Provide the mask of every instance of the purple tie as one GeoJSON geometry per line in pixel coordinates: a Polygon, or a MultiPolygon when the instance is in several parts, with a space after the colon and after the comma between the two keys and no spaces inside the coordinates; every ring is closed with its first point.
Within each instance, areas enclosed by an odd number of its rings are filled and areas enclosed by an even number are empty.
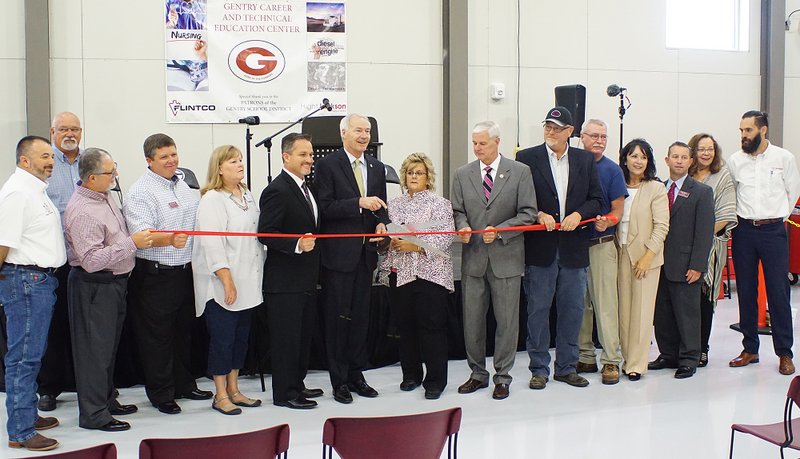
{"type": "Polygon", "coordinates": [[[486,166],[484,169],[486,173],[484,177],[483,182],[484,195],[487,201],[489,200],[493,186],[493,181],[490,173],[492,170],[491,166],[486,166]]]}
{"type": "Polygon", "coordinates": [[[669,208],[670,212],[673,206],[674,199],[676,186],[676,182],[673,181],[668,191],[668,200],[669,208]]]}

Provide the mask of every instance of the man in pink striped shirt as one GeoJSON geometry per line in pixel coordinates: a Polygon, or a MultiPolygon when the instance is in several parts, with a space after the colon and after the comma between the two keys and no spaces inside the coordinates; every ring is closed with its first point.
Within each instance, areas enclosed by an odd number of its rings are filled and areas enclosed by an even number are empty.
{"type": "Polygon", "coordinates": [[[126,312],[126,298],[128,277],[135,264],[135,249],[152,247],[151,231],[145,230],[129,235],[125,220],[116,203],[111,200],[108,191],[113,187],[117,173],[116,164],[106,151],[90,147],[82,153],[79,165],[80,182],[67,205],[64,215],[64,225],[68,261],[72,268],[68,281],[68,303],[79,410],[79,427],[112,432],[128,430],[130,423],[116,420],[113,416],[131,414],[137,411],[136,405],[121,405],[117,400],[113,382],[115,357],[126,312]]]}

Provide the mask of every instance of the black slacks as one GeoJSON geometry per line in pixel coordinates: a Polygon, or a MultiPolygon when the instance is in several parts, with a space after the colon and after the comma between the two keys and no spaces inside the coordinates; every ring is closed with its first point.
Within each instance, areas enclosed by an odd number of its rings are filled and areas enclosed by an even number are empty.
{"type": "Polygon", "coordinates": [[[322,269],[321,278],[324,297],[325,337],[328,365],[332,386],[335,388],[343,384],[364,379],[362,371],[368,366],[367,338],[369,322],[369,313],[371,282],[371,274],[366,265],[365,255],[362,250],[361,259],[355,271],[344,272],[322,269]]]}
{"type": "Polygon", "coordinates": [[[58,281],[58,286],[55,292],[56,300],[48,334],[47,346],[41,364],[41,368],[37,378],[39,395],[50,395],[56,397],[64,391],[74,390],[76,382],[73,367],[73,353],[71,344],[68,298],[68,278],[71,268],[68,263],[58,268],[55,275],[58,281]]]}
{"type": "Polygon", "coordinates": [[[396,275],[392,274],[389,279],[392,292],[390,300],[392,313],[396,316],[400,333],[399,352],[404,382],[411,380],[421,382],[426,390],[443,391],[447,382],[448,355],[447,324],[448,290],[442,286],[423,279],[418,279],[399,287],[396,286],[396,275]],[[427,371],[423,376],[423,362],[427,371]]]}
{"type": "Polygon", "coordinates": [[[677,362],[679,366],[685,366],[696,368],[700,357],[700,328],[701,324],[700,313],[700,299],[702,278],[691,285],[685,282],[673,282],[668,280],[662,270],[656,300],[654,319],[655,335],[661,357],[671,361],[677,362]]]}
{"type": "Polygon", "coordinates": [[[109,410],[117,405],[114,384],[114,367],[117,350],[126,314],[127,277],[114,278],[110,273],[88,273],[80,268],[72,268],[69,277],[69,321],[72,333],[72,344],[79,412],[79,426],[86,428],[98,428],[113,420],[109,410]]]}
{"type": "Polygon", "coordinates": [[[304,292],[294,293],[267,293],[265,300],[268,318],[272,367],[272,378],[273,402],[283,402],[297,398],[305,387],[303,381],[308,370],[311,343],[316,311],[316,290],[304,292]]]}
{"type": "Polygon", "coordinates": [[[129,312],[133,318],[135,338],[139,349],[147,396],[153,405],[168,402],[197,388],[190,369],[191,327],[195,312],[192,273],[191,266],[184,269],[171,269],[155,268],[138,257],[128,285],[129,312]]]}

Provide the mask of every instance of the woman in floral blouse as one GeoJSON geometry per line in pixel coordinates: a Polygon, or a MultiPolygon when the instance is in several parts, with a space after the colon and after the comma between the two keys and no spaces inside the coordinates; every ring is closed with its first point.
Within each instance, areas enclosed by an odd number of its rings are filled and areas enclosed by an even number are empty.
{"type": "MultiPolygon", "coordinates": [[[[380,266],[380,281],[392,289],[391,301],[392,312],[396,316],[400,332],[400,356],[403,378],[400,388],[405,391],[411,391],[420,385],[424,386],[426,399],[438,399],[443,391],[447,381],[448,350],[447,339],[447,315],[450,293],[454,291],[453,272],[450,247],[453,235],[421,235],[416,238],[392,238],[387,256],[380,266]],[[425,364],[426,373],[422,372],[425,364]]],[[[404,160],[400,172],[402,195],[389,201],[388,214],[393,223],[407,226],[411,231],[423,224],[421,231],[455,231],[451,201],[434,194],[436,175],[431,161],[424,153],[413,153],[404,160]]]]}

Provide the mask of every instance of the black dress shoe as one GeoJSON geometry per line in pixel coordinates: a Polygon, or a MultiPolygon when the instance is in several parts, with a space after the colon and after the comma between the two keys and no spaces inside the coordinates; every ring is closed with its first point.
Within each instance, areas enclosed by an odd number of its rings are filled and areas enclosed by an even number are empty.
{"type": "Polygon", "coordinates": [[[425,392],[425,398],[431,400],[435,400],[440,398],[440,397],[443,392],[442,390],[438,390],[426,389],[425,392]]]}
{"type": "Polygon", "coordinates": [[[318,388],[305,388],[300,392],[300,396],[303,398],[307,399],[311,398],[315,398],[323,396],[324,394],[323,390],[318,388]]]}
{"type": "Polygon", "coordinates": [[[213,393],[210,391],[206,391],[198,389],[194,389],[189,392],[176,396],[176,399],[204,400],[212,399],[213,393]]]}
{"type": "Polygon", "coordinates": [[[341,385],[334,388],[333,393],[334,398],[337,402],[347,404],[352,403],[353,399],[349,389],[345,383],[341,385]]]}
{"type": "Polygon", "coordinates": [[[107,432],[118,432],[125,431],[129,430],[131,426],[128,422],[116,420],[117,419],[113,419],[105,425],[98,427],[94,428],[95,430],[99,430],[107,432]]]}
{"type": "Polygon", "coordinates": [[[667,359],[661,356],[660,356],[655,360],[648,363],[648,370],[674,369],[678,368],[677,362],[667,359]]]}
{"type": "Polygon", "coordinates": [[[400,389],[403,391],[411,391],[415,389],[421,385],[419,381],[413,380],[403,380],[400,385],[400,389]]]}
{"type": "Polygon", "coordinates": [[[48,395],[40,395],[38,403],[38,410],[43,411],[52,411],[56,409],[56,396],[48,395]]]}
{"type": "Polygon", "coordinates": [[[696,370],[694,367],[685,366],[681,366],[677,368],[677,369],[674,375],[675,379],[683,379],[688,378],[694,375],[696,370]]]}
{"type": "Polygon", "coordinates": [[[132,404],[124,405],[121,404],[114,408],[109,410],[110,414],[113,416],[120,416],[129,415],[138,412],[138,407],[132,404]]]}
{"type": "Polygon", "coordinates": [[[367,384],[365,380],[359,380],[359,381],[348,383],[348,386],[351,391],[355,391],[359,396],[370,398],[374,398],[378,396],[378,392],[373,388],[367,384]]]}
{"type": "Polygon", "coordinates": [[[294,399],[281,402],[273,402],[275,406],[280,406],[289,408],[294,409],[311,409],[317,407],[317,402],[312,400],[308,400],[302,397],[299,397],[294,399]]]}
{"type": "Polygon", "coordinates": [[[698,367],[706,367],[708,364],[708,353],[706,352],[702,352],[699,359],[698,367]]]}
{"type": "Polygon", "coordinates": [[[161,413],[168,414],[177,414],[181,412],[180,406],[174,401],[168,401],[170,402],[159,403],[154,405],[161,413]]]}

